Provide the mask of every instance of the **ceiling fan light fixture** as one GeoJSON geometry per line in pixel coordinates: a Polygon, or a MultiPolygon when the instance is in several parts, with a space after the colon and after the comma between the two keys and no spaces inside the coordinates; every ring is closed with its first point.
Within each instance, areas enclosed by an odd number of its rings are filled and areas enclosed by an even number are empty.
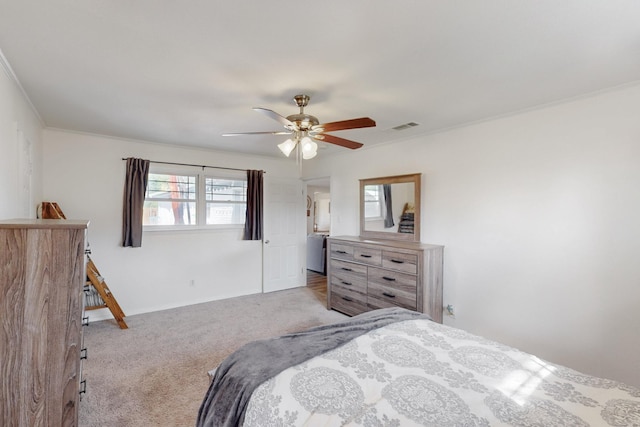
{"type": "Polygon", "coordinates": [[[295,141],[291,139],[288,139],[283,142],[284,143],[278,144],[278,147],[285,156],[289,157],[290,153],[292,152],[296,145],[296,141],[295,141]]]}
{"type": "Polygon", "coordinates": [[[313,152],[304,153],[303,151],[303,158],[304,160],[308,160],[313,158],[317,155],[317,151],[311,151],[313,152]]]}
{"type": "Polygon", "coordinates": [[[302,154],[305,160],[313,158],[317,155],[317,151],[318,145],[308,137],[304,137],[301,142],[302,154]]]}

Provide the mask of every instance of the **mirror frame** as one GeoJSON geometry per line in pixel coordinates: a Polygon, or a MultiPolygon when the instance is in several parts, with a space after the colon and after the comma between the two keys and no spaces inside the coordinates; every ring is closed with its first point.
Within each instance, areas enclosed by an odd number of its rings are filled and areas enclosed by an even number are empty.
{"type": "Polygon", "coordinates": [[[371,238],[391,240],[398,240],[420,242],[420,225],[421,211],[420,207],[421,183],[421,173],[373,178],[364,179],[360,179],[360,238],[371,238]],[[414,203],[415,207],[414,214],[414,234],[393,232],[371,231],[365,230],[364,209],[364,189],[366,185],[374,185],[393,184],[396,183],[414,183],[414,203]]]}

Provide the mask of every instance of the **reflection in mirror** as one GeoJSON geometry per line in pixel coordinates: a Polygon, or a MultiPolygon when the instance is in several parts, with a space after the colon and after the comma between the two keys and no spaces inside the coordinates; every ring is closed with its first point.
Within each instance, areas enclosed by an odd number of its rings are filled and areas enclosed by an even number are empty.
{"type": "Polygon", "coordinates": [[[366,229],[372,231],[395,232],[408,233],[413,234],[414,192],[414,183],[399,183],[397,184],[380,184],[365,185],[364,190],[364,201],[366,229]]]}
{"type": "Polygon", "coordinates": [[[419,241],[420,237],[420,186],[421,174],[406,175],[375,178],[360,180],[360,223],[361,237],[419,241]]]}

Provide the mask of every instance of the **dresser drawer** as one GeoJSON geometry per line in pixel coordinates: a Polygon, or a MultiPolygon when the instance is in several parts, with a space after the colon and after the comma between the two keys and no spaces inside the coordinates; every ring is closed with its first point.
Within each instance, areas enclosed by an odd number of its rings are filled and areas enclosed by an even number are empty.
{"type": "Polygon", "coordinates": [[[330,258],[334,258],[348,260],[353,260],[354,247],[351,245],[347,245],[334,243],[330,243],[330,255],[329,253],[330,258]]]}
{"type": "Polygon", "coordinates": [[[415,254],[408,254],[390,251],[382,251],[382,267],[399,271],[411,274],[417,274],[418,270],[418,256],[415,254]]]}
{"type": "Polygon", "coordinates": [[[413,310],[417,310],[417,301],[415,292],[409,292],[403,289],[376,283],[369,283],[368,290],[368,296],[367,303],[373,308],[381,308],[393,306],[398,306],[413,310]]]}
{"type": "Polygon", "coordinates": [[[363,278],[366,282],[367,274],[367,266],[351,262],[347,262],[339,260],[333,259],[330,262],[331,274],[339,273],[352,275],[357,276],[363,278]]]}
{"type": "Polygon", "coordinates": [[[388,286],[411,293],[416,294],[417,290],[417,276],[409,274],[378,268],[370,267],[368,270],[368,282],[378,284],[381,286],[388,286]]]}
{"type": "Polygon", "coordinates": [[[362,265],[332,259],[331,261],[330,286],[339,286],[353,290],[365,294],[367,290],[367,267],[362,265]]]}
{"type": "Polygon", "coordinates": [[[331,291],[330,302],[331,308],[349,315],[355,315],[363,313],[369,310],[367,303],[367,295],[337,287],[332,287],[331,291]]]}
{"type": "Polygon", "coordinates": [[[380,266],[382,265],[382,251],[379,249],[374,249],[358,247],[355,247],[353,254],[353,261],[365,263],[369,265],[380,266]]]}
{"type": "MultiPolygon", "coordinates": [[[[369,296],[375,299],[382,300],[392,304],[415,310],[417,309],[417,277],[413,275],[371,267],[368,272],[368,284],[367,291],[369,296]]],[[[368,301],[370,305],[373,303],[368,301]]]]}

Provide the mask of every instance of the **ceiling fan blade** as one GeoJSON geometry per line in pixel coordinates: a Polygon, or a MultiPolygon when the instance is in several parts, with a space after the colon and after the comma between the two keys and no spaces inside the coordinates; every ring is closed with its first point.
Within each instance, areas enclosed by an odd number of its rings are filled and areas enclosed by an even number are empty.
{"type": "Polygon", "coordinates": [[[264,114],[280,123],[286,128],[292,130],[296,130],[296,124],[292,122],[286,118],[271,110],[263,108],[258,107],[254,107],[253,110],[257,111],[264,114]]]}
{"type": "Polygon", "coordinates": [[[353,149],[357,149],[363,146],[363,144],[358,142],[326,134],[320,134],[313,136],[313,138],[326,142],[342,146],[343,147],[353,149]]]}
{"type": "Polygon", "coordinates": [[[275,131],[271,132],[267,131],[268,132],[251,132],[229,133],[225,133],[221,135],[224,136],[232,136],[251,135],[289,135],[293,133],[289,131],[275,131]]]}
{"type": "Polygon", "coordinates": [[[316,130],[323,132],[329,132],[343,130],[362,128],[369,127],[375,127],[376,125],[375,121],[367,117],[362,117],[364,118],[359,118],[328,123],[320,124],[311,129],[316,130]]]}

